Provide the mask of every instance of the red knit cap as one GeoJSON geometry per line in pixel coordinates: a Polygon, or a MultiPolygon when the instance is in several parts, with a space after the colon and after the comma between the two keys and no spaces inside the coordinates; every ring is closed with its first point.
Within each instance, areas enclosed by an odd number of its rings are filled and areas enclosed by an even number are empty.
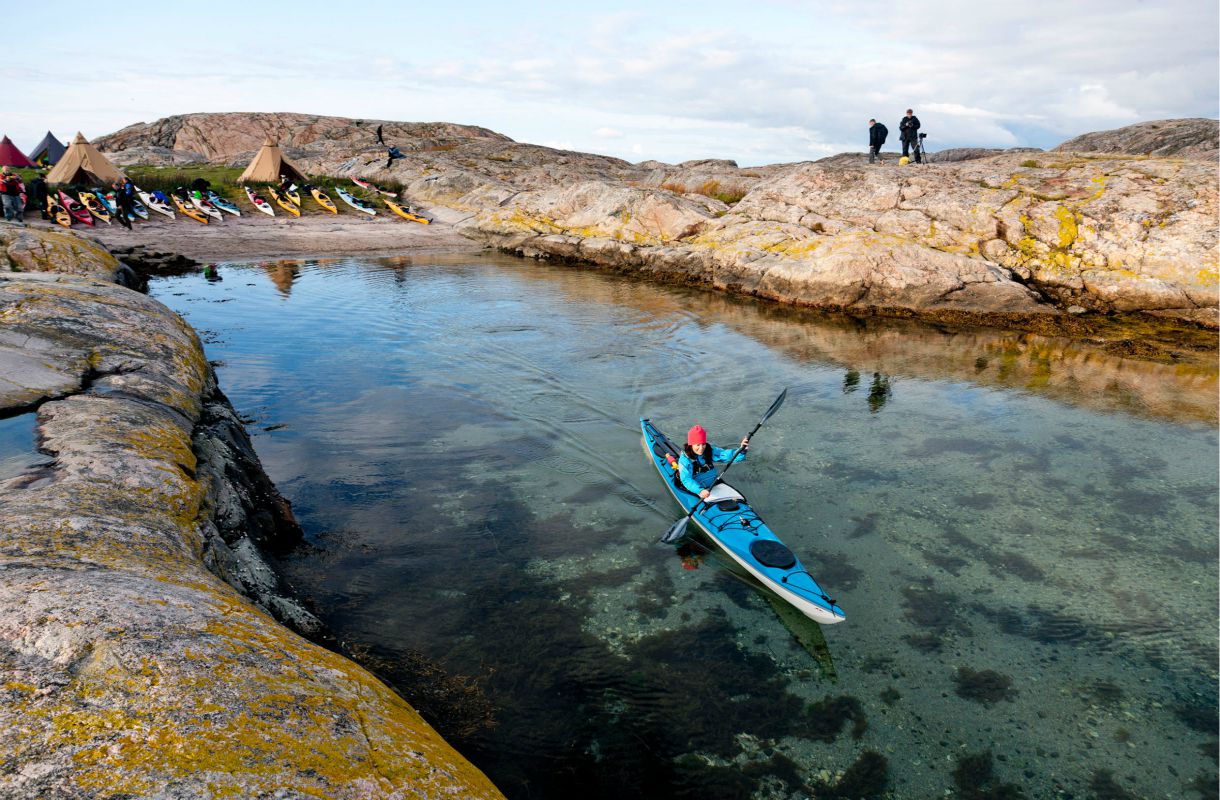
{"type": "Polygon", "coordinates": [[[705,429],[699,425],[695,425],[688,431],[687,443],[692,445],[697,444],[707,444],[707,435],[705,429]]]}

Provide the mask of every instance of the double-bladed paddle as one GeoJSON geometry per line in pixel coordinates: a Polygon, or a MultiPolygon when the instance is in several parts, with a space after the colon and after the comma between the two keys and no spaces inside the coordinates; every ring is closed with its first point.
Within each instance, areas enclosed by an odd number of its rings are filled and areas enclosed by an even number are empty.
{"type": "MultiPolygon", "coordinates": [[[[735,450],[729,460],[715,477],[712,486],[717,484],[732,465],[742,448],[770,417],[776,413],[786,398],[787,390],[785,388],[772,404],[757,424],[744,439],[743,443],[735,450]]],[[[683,518],[673,524],[659,540],[664,543],[671,544],[678,541],[684,536],[687,525],[695,512],[704,504],[704,500],[700,499],[683,518]]]]}

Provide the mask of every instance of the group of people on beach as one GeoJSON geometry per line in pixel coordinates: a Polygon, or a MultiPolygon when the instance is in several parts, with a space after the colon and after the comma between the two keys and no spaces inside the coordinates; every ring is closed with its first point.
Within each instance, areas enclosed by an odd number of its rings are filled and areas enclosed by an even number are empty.
{"type": "MultiPolygon", "coordinates": [[[[6,165],[0,171],[0,200],[3,206],[4,221],[24,227],[24,215],[28,209],[37,209],[42,220],[50,220],[49,193],[45,172],[39,171],[27,187],[19,175],[6,165]]],[[[133,215],[136,197],[135,186],[130,179],[125,177],[111,184],[119,223],[130,228],[130,219],[133,215]]]]}
{"type": "MultiPolygon", "coordinates": [[[[911,109],[907,109],[899,124],[900,139],[902,146],[902,158],[909,159],[913,150],[915,163],[923,163],[923,148],[922,139],[926,134],[919,134],[920,122],[911,109]]],[[[884,124],[878,123],[876,119],[870,119],[868,123],[869,129],[869,163],[874,163],[877,159],[888,134],[888,130],[884,124]]]]}

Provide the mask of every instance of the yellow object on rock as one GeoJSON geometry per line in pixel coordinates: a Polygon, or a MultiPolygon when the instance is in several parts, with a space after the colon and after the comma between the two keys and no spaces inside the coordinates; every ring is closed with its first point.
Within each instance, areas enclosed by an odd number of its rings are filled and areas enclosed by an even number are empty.
{"type": "Polygon", "coordinates": [[[898,162],[900,166],[904,166],[910,163],[910,159],[906,156],[901,156],[898,162]]]}

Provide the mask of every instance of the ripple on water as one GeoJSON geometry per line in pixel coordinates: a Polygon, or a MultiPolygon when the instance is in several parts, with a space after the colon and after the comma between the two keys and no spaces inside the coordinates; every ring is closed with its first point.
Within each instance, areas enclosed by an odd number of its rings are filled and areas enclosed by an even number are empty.
{"type": "Polygon", "coordinates": [[[437,711],[437,724],[512,797],[749,796],[767,792],[854,798],[889,788],[897,796],[1088,796],[1121,788],[1139,796],[1178,796],[1196,775],[1214,774],[1217,464],[1215,422],[1215,370],[1137,364],[1082,347],[980,331],[957,333],[900,323],[837,320],[669,287],[647,287],[592,271],[492,258],[227,264],[220,284],[185,277],[156,283],[153,292],[211,335],[206,346],[232,401],[262,427],[255,448],[296,509],[312,545],[284,561],[290,577],[342,636],[400,661],[417,652],[468,680],[493,707],[497,728],[469,730],[470,713],[437,711]],[[717,444],[732,444],[784,386],[793,387],[786,405],[759,433],[733,480],[848,611],[848,622],[810,636],[709,554],[654,546],[677,510],[641,454],[637,418],[650,416],[666,431],[701,422],[717,444]]]}

